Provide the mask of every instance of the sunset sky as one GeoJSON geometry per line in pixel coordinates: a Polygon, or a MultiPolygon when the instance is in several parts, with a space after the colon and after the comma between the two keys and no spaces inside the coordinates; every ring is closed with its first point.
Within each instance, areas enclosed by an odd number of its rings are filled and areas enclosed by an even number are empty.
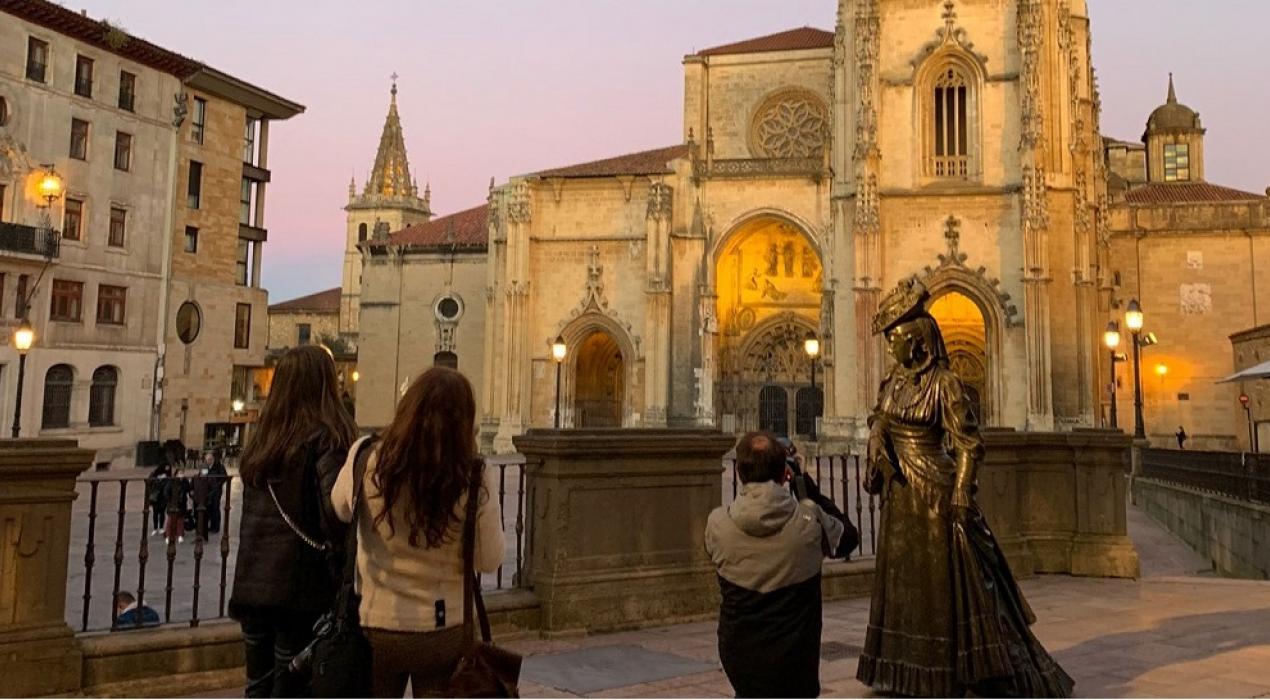
{"type": "MultiPolygon", "coordinates": [[[[442,216],[483,202],[491,176],[500,182],[516,174],[680,142],[683,56],[701,48],[806,25],[832,30],[836,3],[831,0],[458,0],[323,2],[240,0],[194,3],[165,0],[78,0],[65,5],[117,23],[130,32],[304,104],[308,112],[271,128],[269,165],[273,175],[268,200],[264,279],[272,303],[339,284],[345,225],[343,212],[350,175],[361,185],[372,163],[387,106],[391,73],[399,73],[399,102],[411,167],[420,184],[431,182],[433,211],[442,216]]],[[[1270,24],[1270,3],[1265,0],[1089,0],[1093,22],[1095,63],[1103,95],[1103,129],[1108,136],[1137,141],[1150,111],[1164,101],[1168,72],[1175,72],[1179,99],[1199,111],[1207,129],[1206,174],[1210,181],[1260,193],[1270,184],[1270,55],[1263,29],[1270,24]]]]}

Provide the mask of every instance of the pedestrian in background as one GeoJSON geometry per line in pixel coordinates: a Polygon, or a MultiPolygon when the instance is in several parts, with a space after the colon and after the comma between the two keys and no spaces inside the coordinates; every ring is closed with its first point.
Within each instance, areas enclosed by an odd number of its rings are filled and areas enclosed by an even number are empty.
{"type": "Polygon", "coordinates": [[[328,498],[357,429],[340,402],[335,364],[329,351],[319,346],[304,346],[288,350],[279,361],[269,398],[261,411],[260,420],[241,457],[240,469],[243,485],[243,512],[230,613],[242,626],[246,655],[247,697],[307,697],[307,679],[286,670],[293,657],[312,641],[314,622],[333,605],[340,579],[338,565],[343,562],[344,527],[335,517],[328,498]]]}

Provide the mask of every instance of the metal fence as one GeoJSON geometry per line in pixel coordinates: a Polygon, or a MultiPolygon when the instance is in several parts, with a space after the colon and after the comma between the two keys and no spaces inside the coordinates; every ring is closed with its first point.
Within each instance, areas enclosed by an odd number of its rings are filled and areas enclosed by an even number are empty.
{"type": "MultiPolygon", "coordinates": [[[[806,458],[805,472],[814,478],[822,493],[830,498],[856,527],[860,534],[860,545],[851,556],[853,560],[871,558],[876,555],[876,534],[880,503],[876,497],[866,492],[864,488],[864,466],[860,455],[845,454],[841,455],[825,455],[806,458]]],[[[723,489],[723,501],[725,505],[735,500],[741,486],[735,468],[735,457],[724,460],[723,489]]]]}
{"type": "MultiPolygon", "coordinates": [[[[238,522],[242,507],[242,484],[233,471],[225,477],[184,477],[191,494],[213,493],[216,500],[191,498],[190,509],[194,526],[186,531],[184,541],[166,540],[161,530],[168,514],[163,512],[156,522],[149,493],[170,483],[170,479],[149,479],[142,469],[86,473],[77,484],[78,497],[74,503],[68,572],[67,623],[79,631],[123,630],[134,625],[118,625],[114,600],[122,590],[134,595],[138,610],[147,607],[157,612],[160,624],[186,624],[192,628],[207,620],[226,617],[238,548],[238,522]],[[208,480],[195,488],[196,478],[208,480]]],[[[502,565],[494,575],[483,577],[483,588],[499,589],[519,586],[526,534],[524,457],[513,456],[486,461],[498,474],[497,496],[502,510],[507,543],[502,565]]]]}
{"type": "Polygon", "coordinates": [[[1148,448],[1143,450],[1141,456],[1141,476],[1243,500],[1270,504],[1270,455],[1253,453],[1218,452],[1148,448]]]}

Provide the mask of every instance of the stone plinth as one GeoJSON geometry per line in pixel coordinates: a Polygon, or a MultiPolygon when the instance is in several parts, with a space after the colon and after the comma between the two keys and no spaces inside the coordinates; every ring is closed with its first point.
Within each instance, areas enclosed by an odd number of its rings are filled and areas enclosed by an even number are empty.
{"type": "Polygon", "coordinates": [[[525,578],[541,602],[541,628],[544,634],[572,631],[598,631],[662,624],[716,614],[719,595],[714,569],[705,552],[703,538],[707,516],[721,501],[722,456],[734,445],[735,438],[713,431],[689,429],[613,430],[531,431],[514,439],[516,448],[527,457],[526,511],[530,519],[525,578]]]}
{"type": "Polygon", "coordinates": [[[71,510],[77,476],[91,466],[94,451],[78,449],[75,440],[0,440],[0,679],[4,679],[0,693],[12,696],[44,695],[74,691],[80,688],[82,656],[65,618],[65,608],[71,510]]]}
{"type": "Polygon", "coordinates": [[[1036,573],[1063,573],[1076,575],[1136,578],[1139,574],[1138,554],[1127,534],[1126,471],[1132,438],[1118,431],[1091,430],[1057,433],[1021,432],[999,429],[983,430],[986,454],[980,474],[978,499],[1014,571],[1021,576],[1036,573]]]}

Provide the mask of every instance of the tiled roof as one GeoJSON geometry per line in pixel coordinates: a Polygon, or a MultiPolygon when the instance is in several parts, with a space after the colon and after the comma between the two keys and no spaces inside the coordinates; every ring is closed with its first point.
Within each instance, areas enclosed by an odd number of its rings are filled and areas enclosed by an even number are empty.
{"type": "Polygon", "coordinates": [[[671,172],[669,165],[671,161],[688,156],[688,145],[680,144],[672,146],[624,155],[535,173],[538,177],[562,177],[566,178],[603,177],[622,175],[651,175],[671,172]]]}
{"type": "Polygon", "coordinates": [[[297,298],[273,304],[268,307],[268,312],[304,312],[335,313],[339,311],[342,292],[341,286],[297,298]]]}
{"type": "Polygon", "coordinates": [[[197,73],[203,66],[199,62],[155,45],[137,37],[122,33],[123,40],[120,44],[115,41],[110,25],[46,0],[0,0],[0,12],[4,12],[129,59],[157,70],[169,73],[183,80],[197,73]]]}
{"type": "Polygon", "coordinates": [[[1186,183],[1152,183],[1128,190],[1125,194],[1125,201],[1131,204],[1161,204],[1251,201],[1267,199],[1264,195],[1255,194],[1204,182],[1190,182],[1186,183]]]}
{"type": "Polygon", "coordinates": [[[409,226],[391,235],[388,241],[388,245],[411,246],[453,246],[457,248],[484,248],[488,243],[488,205],[482,205],[477,207],[434,219],[428,222],[409,226]]]}
{"type": "Polygon", "coordinates": [[[835,32],[808,27],[803,27],[702,50],[695,55],[708,56],[826,48],[833,46],[835,32]]]}

